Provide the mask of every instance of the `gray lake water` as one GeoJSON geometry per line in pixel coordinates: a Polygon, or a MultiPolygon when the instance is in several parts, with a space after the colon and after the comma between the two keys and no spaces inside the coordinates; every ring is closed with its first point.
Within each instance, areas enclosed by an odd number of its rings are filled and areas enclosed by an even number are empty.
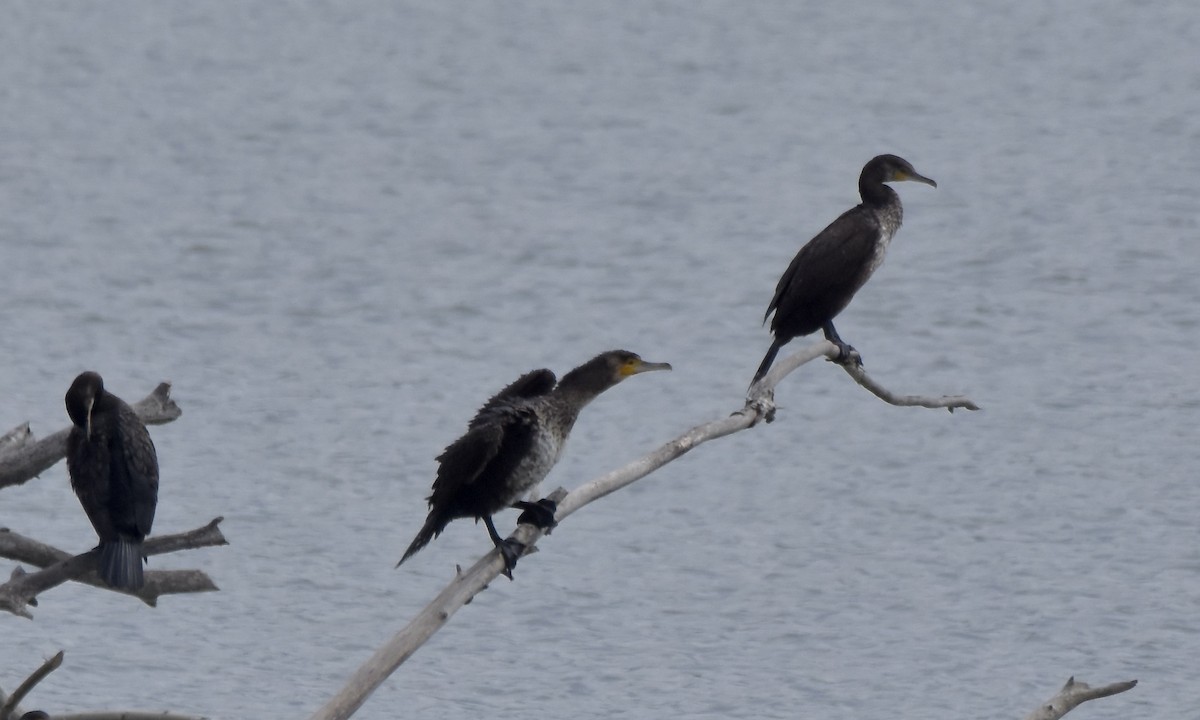
{"type": "MultiPolygon", "coordinates": [[[[436,457],[486,397],[529,368],[567,370],[606,348],[627,347],[677,370],[630,379],[588,408],[548,485],[574,486],[646,452],[691,426],[733,412],[770,338],[760,321],[777,279],[800,244],[855,201],[858,169],[875,153],[900,153],[940,186],[899,185],[907,216],[884,267],[837,322],[875,377],[899,393],[967,393],[986,409],[972,414],[885,406],[825,362],[803,367],[778,388],[779,420],[705,446],[569,520],[507,581],[495,583],[385,684],[356,717],[851,718],[1021,718],[1072,674],[1095,683],[1139,678],[1135,691],[1079,709],[1093,719],[1195,717],[1200,707],[1200,547],[1197,543],[1200,261],[1200,7],[1193,1],[1038,3],[857,2],[22,3],[8,7],[0,31],[0,431],[29,419],[40,436],[66,426],[62,397],[76,372],[91,368],[131,402],[169,378],[184,416],[153,431],[163,472],[155,532],[185,531],[221,514],[232,546],[154,559],[151,568],[204,568],[222,592],[165,599],[157,609],[78,585],[44,595],[34,622],[0,616],[0,684],[9,691],[45,657],[65,648],[66,660],[25,705],[49,710],[168,709],[217,717],[305,718],[464,565],[489,548],[484,529],[462,520],[399,571],[392,567],[422,521],[436,457]]],[[[35,481],[0,492],[0,524],[80,552],[96,542],[60,464],[35,481]]]]}

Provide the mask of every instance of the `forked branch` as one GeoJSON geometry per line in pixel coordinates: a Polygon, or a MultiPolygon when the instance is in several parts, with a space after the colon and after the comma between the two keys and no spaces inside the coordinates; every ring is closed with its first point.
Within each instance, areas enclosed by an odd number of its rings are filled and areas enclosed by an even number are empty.
{"type": "MultiPolygon", "coordinates": [[[[559,488],[550,497],[558,503],[556,521],[561,521],[584,506],[638,480],[703,443],[755,426],[761,420],[771,420],[775,409],[771,396],[776,383],[800,365],[821,357],[836,356],[836,347],[824,340],[783,360],[762,380],[753,387],[745,405],[730,416],[694,427],[645,456],[580,486],[570,493],[559,488]]],[[[313,715],[310,720],[347,720],[381,684],[464,605],[496,579],[505,567],[498,551],[492,550],[464,573],[460,570],[452,582],[406,626],[397,633],[357,670],[339,693],[313,715]]],[[[966,398],[954,398],[948,405],[944,399],[912,398],[906,395],[899,404],[918,404],[928,407],[963,407],[977,409],[966,398]]],[[[519,525],[511,538],[527,546],[525,554],[533,552],[542,532],[532,525],[519,525]]],[[[885,391],[886,399],[899,397],[885,391]]]]}
{"type": "MultiPolygon", "coordinates": [[[[6,529],[0,529],[0,556],[44,568],[31,574],[17,569],[8,582],[0,586],[0,609],[27,618],[32,617],[27,608],[38,595],[69,580],[73,580],[137,597],[150,606],[155,606],[160,595],[212,591],[219,589],[206,574],[197,570],[155,570],[145,572],[145,585],[137,590],[116,590],[103,583],[96,575],[99,555],[93,550],[75,556],[6,529]]],[[[205,526],[183,533],[147,538],[142,548],[146,555],[159,555],[190,549],[228,544],[218,526],[223,518],[216,518],[205,526]]]]}
{"type": "Polygon", "coordinates": [[[1057,720],[1083,702],[1124,692],[1136,686],[1138,681],[1134,680],[1110,684],[1097,688],[1093,688],[1081,681],[1076,681],[1073,675],[1055,696],[1028,715],[1025,720],[1057,720]]]}
{"type": "MultiPolygon", "coordinates": [[[[862,365],[856,362],[851,362],[840,365],[857,383],[888,404],[896,406],[924,407],[937,409],[944,408],[952,412],[956,409],[979,410],[978,406],[968,398],[960,395],[942,396],[900,395],[889,390],[868,375],[862,365]]],[[[777,362],[767,374],[749,389],[747,403],[753,403],[763,398],[770,398],[777,383],[798,367],[820,357],[835,361],[839,355],[838,347],[827,340],[822,340],[777,362]]],[[[774,418],[773,410],[764,418],[770,423],[774,418]]]]}

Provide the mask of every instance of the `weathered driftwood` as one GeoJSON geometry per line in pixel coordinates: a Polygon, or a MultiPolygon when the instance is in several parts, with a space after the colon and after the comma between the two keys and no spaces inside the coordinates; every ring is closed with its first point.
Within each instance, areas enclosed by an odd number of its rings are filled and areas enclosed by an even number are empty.
{"type": "MultiPolygon", "coordinates": [[[[744,406],[729,417],[696,426],[647,455],[585,484],[568,493],[560,489],[550,496],[558,502],[556,520],[561,521],[587,504],[632,483],[705,442],[755,426],[761,420],[771,421],[775,410],[772,398],[775,385],[796,368],[817,358],[836,356],[836,346],[822,341],[779,362],[768,375],[753,386],[744,406]]],[[[350,717],[383,682],[396,669],[449,620],[452,615],[499,576],[505,565],[498,552],[493,549],[464,573],[460,571],[449,585],[406,626],[395,635],[357,670],[338,694],[311,716],[311,720],[344,720],[350,717]]],[[[927,407],[959,407],[978,409],[967,398],[925,398],[905,395],[905,404],[927,407]]],[[[526,545],[526,555],[533,551],[542,533],[531,525],[520,525],[511,537],[526,545]]],[[[884,401],[898,397],[882,389],[884,401]]]]}
{"type": "Polygon", "coordinates": [[[0,720],[8,720],[17,716],[19,703],[39,682],[62,664],[64,652],[60,650],[56,655],[47,660],[24,681],[18,687],[9,697],[5,698],[0,691],[0,720]]]}
{"type": "Polygon", "coordinates": [[[1097,688],[1092,688],[1082,681],[1078,681],[1072,676],[1055,696],[1028,715],[1025,720],[1057,720],[1083,702],[1124,692],[1131,689],[1137,685],[1138,681],[1134,680],[1110,684],[1097,688]]]}
{"type": "MultiPolygon", "coordinates": [[[[98,554],[93,550],[74,556],[6,529],[0,529],[0,557],[45,568],[31,574],[16,569],[8,582],[0,586],[0,609],[28,618],[32,617],[27,608],[31,601],[45,591],[69,580],[75,580],[98,587],[135,596],[150,606],[155,606],[160,595],[212,591],[219,589],[206,574],[198,570],[153,570],[145,572],[145,585],[137,590],[116,590],[103,583],[95,574],[98,564],[98,554]]],[[[207,525],[185,533],[147,538],[142,549],[146,555],[159,555],[190,549],[228,544],[218,526],[224,518],[216,518],[207,525]]]]}
{"type": "MultiPolygon", "coordinates": [[[[158,597],[168,594],[214,591],[219,589],[204,572],[197,570],[146,571],[144,588],[134,591],[114,590],[99,580],[96,574],[99,559],[95,550],[74,555],[0,527],[0,556],[45,569],[29,574],[18,566],[9,581],[0,586],[0,609],[28,618],[32,617],[27,607],[35,604],[37,595],[68,580],[73,580],[137,597],[150,606],[156,606],[158,597]]],[[[64,458],[69,427],[35,443],[28,422],[0,437],[0,488],[25,483],[64,458]]],[[[218,517],[205,526],[183,533],[147,538],[142,549],[146,555],[159,555],[187,549],[229,544],[218,527],[223,518],[218,517]]],[[[179,418],[182,412],[170,397],[170,385],[162,382],[149,396],[131,406],[146,424],[164,424],[179,418]]],[[[10,698],[0,691],[0,720],[14,720],[19,717],[17,705],[34,685],[62,663],[63,655],[61,651],[28,678],[10,698]]],[[[162,712],[102,711],[53,716],[58,720],[206,720],[199,717],[162,712]]]]}
{"type": "MultiPolygon", "coordinates": [[[[505,566],[498,550],[493,549],[464,572],[458,567],[455,578],[418,615],[359,667],[338,694],[311,717],[315,718],[349,718],[383,682],[393,672],[448,621],[454,613],[468,603],[502,573],[505,566]]],[[[543,534],[536,526],[523,524],[509,537],[526,545],[525,556],[536,551],[535,543],[543,534]]],[[[567,494],[561,488],[550,494],[549,498],[558,502],[567,494]]]]}
{"type": "MultiPolygon", "coordinates": [[[[952,412],[956,409],[979,410],[978,406],[965,396],[931,396],[899,395],[887,389],[868,375],[860,363],[838,364],[860,385],[888,404],[896,406],[908,406],[932,408],[944,408],[952,412]]],[[[770,397],[776,385],[781,379],[801,365],[823,356],[834,361],[839,353],[837,346],[827,340],[823,340],[785,358],[774,365],[767,375],[749,388],[747,402],[752,403],[763,397],[770,397]]],[[[772,411],[764,418],[768,423],[775,418],[772,411]]]]}
{"type": "MultiPolygon", "coordinates": [[[[5,437],[14,436],[11,445],[7,450],[0,452],[0,489],[12,485],[23,484],[51,467],[65,456],[69,427],[59,431],[34,443],[26,423],[7,433],[5,437]]],[[[145,398],[131,406],[146,425],[166,424],[176,419],[183,413],[170,397],[170,384],[163,382],[145,398]]]]}
{"type": "Polygon", "coordinates": [[[24,446],[31,440],[32,434],[29,423],[25,422],[9,431],[0,437],[0,458],[14,452],[24,446]]]}
{"type": "MultiPolygon", "coordinates": [[[[17,708],[20,702],[34,686],[51,672],[61,666],[65,654],[60,650],[56,655],[48,660],[26,680],[21,685],[10,697],[5,698],[3,691],[0,691],[0,720],[15,720],[19,717],[24,717],[17,708]]],[[[108,711],[55,715],[53,720],[207,720],[203,717],[182,715],[165,712],[108,711]]],[[[30,711],[29,716],[43,716],[37,711],[30,711]]]]}

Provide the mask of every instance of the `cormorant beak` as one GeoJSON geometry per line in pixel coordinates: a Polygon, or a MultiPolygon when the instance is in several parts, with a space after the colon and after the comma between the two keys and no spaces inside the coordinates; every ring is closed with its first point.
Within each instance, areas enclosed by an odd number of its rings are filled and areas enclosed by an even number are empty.
{"type": "Polygon", "coordinates": [[[926,184],[936,188],[937,184],[934,180],[921,175],[915,172],[908,175],[907,180],[914,181],[926,184]]]}
{"type": "Polygon", "coordinates": [[[91,438],[92,421],[91,421],[93,408],[95,400],[94,395],[88,399],[87,405],[86,424],[86,437],[89,442],[91,438]]]}
{"type": "Polygon", "coordinates": [[[669,363],[659,363],[642,361],[640,364],[630,370],[630,375],[653,371],[664,370],[668,371],[673,369],[669,363]]]}

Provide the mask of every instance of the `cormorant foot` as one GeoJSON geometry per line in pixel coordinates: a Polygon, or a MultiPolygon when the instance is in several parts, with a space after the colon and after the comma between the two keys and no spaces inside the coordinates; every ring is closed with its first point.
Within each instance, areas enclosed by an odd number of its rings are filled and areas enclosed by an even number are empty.
{"type": "Polygon", "coordinates": [[[517,562],[524,552],[526,548],[525,544],[509,539],[504,539],[497,547],[504,561],[505,568],[502,572],[510,581],[513,580],[512,570],[514,569],[517,562]]]}
{"type": "Polygon", "coordinates": [[[557,503],[547,498],[543,498],[535,502],[525,501],[516,501],[512,507],[524,510],[517,519],[518,524],[531,524],[542,530],[548,535],[557,525],[555,518],[557,503]]]}
{"type": "Polygon", "coordinates": [[[841,340],[830,340],[838,347],[839,353],[836,359],[830,361],[845,366],[855,366],[862,367],[863,364],[861,356],[855,348],[841,340]]]}

